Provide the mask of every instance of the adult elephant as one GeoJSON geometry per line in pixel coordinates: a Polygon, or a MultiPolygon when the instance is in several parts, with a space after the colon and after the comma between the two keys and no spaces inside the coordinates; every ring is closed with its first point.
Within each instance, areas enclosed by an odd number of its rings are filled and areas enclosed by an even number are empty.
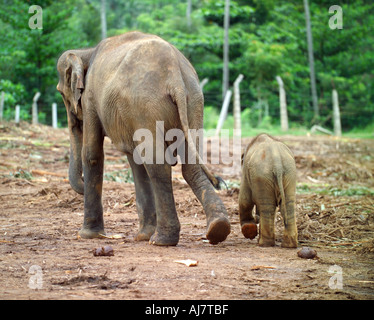
{"type": "MultiPolygon", "coordinates": [[[[188,136],[189,129],[201,129],[203,125],[203,96],[195,70],[186,58],[173,46],[157,36],[135,32],[131,32],[103,40],[94,48],[79,50],[69,50],[63,53],[59,59],[57,66],[59,77],[57,89],[62,95],[67,111],[71,146],[69,170],[69,181],[75,191],[84,195],[84,219],[83,226],[79,233],[82,238],[99,237],[104,231],[102,196],[103,166],[104,162],[103,142],[104,136],[108,136],[117,148],[126,154],[133,172],[135,184],[137,209],[139,217],[139,231],[135,240],[147,240],[156,245],[176,245],[179,240],[180,225],[177,215],[173,194],[171,178],[171,165],[166,162],[157,164],[156,155],[160,150],[156,150],[156,144],[157,128],[156,123],[163,123],[165,132],[171,129],[181,128],[185,139],[184,154],[195,154],[195,161],[200,159],[196,152],[196,147],[188,136]],[[133,136],[140,128],[152,133],[153,161],[139,163],[136,158],[137,147],[141,142],[133,136]]],[[[203,206],[207,219],[207,239],[213,244],[224,241],[230,232],[230,225],[224,205],[216,194],[212,184],[217,187],[219,182],[204,165],[196,161],[182,163],[182,174],[203,206]]],[[[170,143],[164,140],[161,146],[163,152],[170,143]]]]}

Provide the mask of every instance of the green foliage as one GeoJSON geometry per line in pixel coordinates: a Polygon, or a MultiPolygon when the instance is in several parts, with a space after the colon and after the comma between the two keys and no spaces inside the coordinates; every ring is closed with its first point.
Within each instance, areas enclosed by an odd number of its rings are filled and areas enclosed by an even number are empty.
{"type": "MultiPolygon", "coordinates": [[[[245,77],[241,84],[241,103],[244,119],[242,132],[250,132],[254,128],[266,130],[279,125],[279,109],[278,86],[274,76],[281,76],[286,88],[289,121],[292,127],[296,125],[310,127],[313,116],[311,100],[303,1],[297,0],[230,0],[230,86],[241,72],[245,77]],[[264,102],[268,104],[268,116],[265,117],[264,102]]],[[[21,0],[3,0],[0,5],[0,35],[2,42],[0,49],[0,89],[5,91],[5,118],[12,119],[16,103],[20,105],[22,119],[30,119],[32,98],[37,90],[42,93],[38,103],[40,113],[45,116],[40,122],[51,123],[51,103],[58,102],[59,122],[66,125],[66,112],[61,99],[55,88],[57,81],[56,62],[60,54],[67,49],[95,46],[101,39],[100,0],[64,0],[60,1],[42,0],[37,2],[43,9],[43,30],[31,30],[28,26],[30,2],[21,0]]],[[[320,124],[332,128],[332,109],[331,92],[335,87],[339,94],[343,131],[359,128],[372,128],[374,115],[374,2],[365,0],[349,1],[334,1],[343,8],[343,29],[331,30],[328,23],[331,16],[328,11],[332,2],[324,0],[309,1],[310,7],[317,83],[320,111],[320,124]]],[[[106,0],[108,37],[132,30],[138,30],[159,35],[173,44],[184,53],[194,66],[200,79],[210,78],[204,89],[206,110],[211,116],[205,118],[206,127],[214,127],[213,123],[218,116],[222,101],[222,73],[224,0],[192,0],[191,24],[186,19],[187,0],[106,0]]],[[[226,126],[233,125],[229,114],[226,126]]]]}
{"type": "Polygon", "coordinates": [[[127,169],[126,169],[119,171],[113,171],[108,173],[104,173],[104,180],[109,181],[113,181],[123,183],[134,183],[134,180],[131,168],[127,169]]]}
{"type": "Polygon", "coordinates": [[[374,190],[370,188],[363,186],[353,186],[351,185],[346,188],[342,188],[336,187],[329,185],[311,184],[304,183],[297,185],[297,194],[307,194],[314,193],[322,195],[345,196],[374,196],[374,190]]]}
{"type": "Polygon", "coordinates": [[[207,129],[215,129],[217,125],[219,117],[219,114],[217,109],[211,106],[205,106],[204,111],[204,128],[207,129]]]}
{"type": "Polygon", "coordinates": [[[22,100],[25,94],[25,89],[23,85],[19,83],[17,84],[12,83],[10,80],[2,79],[0,81],[0,92],[4,90],[4,103],[13,105],[22,100]]]}
{"type": "MultiPolygon", "coordinates": [[[[222,27],[223,26],[223,22],[225,6],[225,0],[207,0],[205,2],[205,6],[201,8],[201,12],[206,20],[210,22],[214,22],[222,27]]],[[[254,9],[250,6],[246,5],[240,5],[235,1],[230,1],[230,22],[235,23],[243,21],[248,21],[251,17],[252,13],[254,13],[254,9]]]]}
{"type": "MultiPolygon", "coordinates": [[[[255,136],[261,133],[266,132],[272,135],[276,136],[285,134],[285,132],[281,131],[280,126],[273,126],[271,117],[264,117],[259,120],[259,110],[254,110],[250,108],[245,108],[241,113],[241,129],[243,137],[255,136]]],[[[204,127],[206,136],[214,136],[219,117],[219,110],[211,106],[205,106],[204,111],[204,127]]],[[[286,134],[298,135],[305,135],[308,130],[299,125],[296,126],[291,126],[290,130],[286,134]]],[[[223,129],[227,129],[230,130],[230,136],[233,132],[229,129],[233,129],[234,123],[233,115],[229,114],[224,122],[223,129]]],[[[359,135],[361,132],[355,134],[359,135]]]]}
{"type": "Polygon", "coordinates": [[[59,96],[56,91],[57,78],[56,63],[60,54],[68,48],[89,46],[86,35],[80,32],[80,24],[74,14],[76,8],[73,4],[78,6],[81,2],[67,1],[60,2],[48,1],[38,1],[43,10],[43,29],[30,29],[28,25],[29,18],[33,15],[28,13],[30,4],[24,1],[17,0],[13,1],[3,1],[0,7],[0,32],[2,43],[0,50],[0,87],[4,82],[15,84],[12,88],[2,88],[6,94],[4,109],[5,116],[12,116],[15,104],[19,104],[21,108],[21,119],[31,119],[31,112],[32,98],[37,91],[41,92],[41,96],[38,102],[39,118],[40,123],[51,123],[51,104],[59,101],[59,117],[66,118],[65,109],[59,96]]]}
{"type": "Polygon", "coordinates": [[[10,174],[11,177],[22,179],[29,180],[29,181],[32,180],[33,177],[31,172],[28,171],[23,169],[19,169],[15,172],[10,174]]]}

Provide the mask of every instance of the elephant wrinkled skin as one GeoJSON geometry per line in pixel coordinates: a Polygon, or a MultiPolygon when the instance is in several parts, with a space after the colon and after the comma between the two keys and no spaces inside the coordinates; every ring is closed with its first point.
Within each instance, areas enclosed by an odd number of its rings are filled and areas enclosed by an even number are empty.
{"type": "Polygon", "coordinates": [[[282,214],[285,227],[282,244],[282,247],[292,248],[297,247],[297,232],[295,212],[296,172],[296,167],[294,158],[290,150],[285,144],[266,134],[261,134],[254,138],[247,147],[243,156],[243,166],[240,190],[239,195],[239,213],[242,233],[247,238],[254,239],[257,235],[257,227],[258,217],[254,218],[252,212],[254,206],[256,206],[256,214],[259,218],[260,227],[259,242],[261,246],[275,246],[274,222],[276,209],[279,205],[282,214]]]}
{"type": "MultiPolygon", "coordinates": [[[[156,137],[156,122],[161,120],[166,131],[176,128],[181,129],[186,140],[184,152],[196,153],[196,147],[188,138],[188,129],[201,129],[203,125],[203,97],[196,72],[187,59],[173,46],[159,37],[138,32],[131,32],[103,40],[94,48],[65,51],[58,60],[57,68],[60,76],[57,89],[62,95],[68,115],[68,123],[71,145],[69,172],[70,184],[75,191],[84,195],[84,219],[83,226],[79,233],[81,237],[88,238],[99,237],[104,231],[103,210],[101,198],[102,194],[103,170],[104,159],[103,142],[104,136],[108,136],[117,148],[126,154],[133,172],[136,192],[136,201],[139,218],[139,231],[135,240],[148,240],[155,245],[176,245],[179,240],[180,225],[176,211],[172,188],[170,164],[156,164],[156,159],[151,163],[138,164],[134,159],[134,151],[141,141],[134,141],[134,133],[139,129],[147,129],[156,137]]],[[[195,161],[196,164],[182,163],[182,174],[203,206],[207,219],[207,238],[214,244],[225,240],[230,231],[230,225],[225,207],[215,192],[212,183],[216,188],[220,180],[211,174],[204,164],[195,161]]],[[[166,150],[167,144],[164,140],[161,146],[166,150]]],[[[153,148],[157,148],[154,140],[153,148]]]]}

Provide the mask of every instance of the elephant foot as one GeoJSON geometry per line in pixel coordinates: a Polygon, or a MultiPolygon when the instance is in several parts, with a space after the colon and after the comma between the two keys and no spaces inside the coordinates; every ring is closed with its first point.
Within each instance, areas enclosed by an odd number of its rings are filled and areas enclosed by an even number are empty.
{"type": "Polygon", "coordinates": [[[260,237],[259,244],[260,246],[265,247],[270,247],[275,246],[275,240],[273,239],[264,239],[260,237]]]}
{"type": "Polygon", "coordinates": [[[283,238],[283,240],[281,246],[284,248],[297,248],[298,244],[297,237],[293,236],[284,235],[283,238]]]}
{"type": "Polygon", "coordinates": [[[225,240],[229,234],[230,232],[230,224],[227,218],[217,218],[211,222],[208,227],[208,230],[206,234],[206,237],[209,241],[209,243],[214,245],[225,240]]]}
{"type": "Polygon", "coordinates": [[[155,228],[153,225],[152,227],[144,228],[141,230],[139,230],[139,231],[135,237],[135,241],[149,241],[151,237],[155,232],[155,228]]]}
{"type": "Polygon", "coordinates": [[[246,223],[242,225],[241,230],[245,238],[254,239],[257,235],[258,234],[257,229],[257,225],[254,223],[246,223]]]}
{"type": "Polygon", "coordinates": [[[103,234],[104,236],[105,234],[105,233],[104,229],[100,230],[95,230],[84,228],[82,228],[78,233],[79,237],[84,238],[82,239],[86,239],[101,238],[103,234]]]}
{"type": "Polygon", "coordinates": [[[169,234],[160,234],[157,230],[150,238],[149,243],[153,245],[162,246],[175,246],[178,244],[179,240],[179,230],[177,234],[173,233],[169,234]]]}

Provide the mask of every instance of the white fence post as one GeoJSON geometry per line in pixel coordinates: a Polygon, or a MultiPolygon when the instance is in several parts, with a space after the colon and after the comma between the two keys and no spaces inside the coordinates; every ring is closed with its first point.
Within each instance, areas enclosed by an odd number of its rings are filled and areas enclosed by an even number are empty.
{"type": "Polygon", "coordinates": [[[20,121],[20,106],[18,105],[16,105],[15,110],[15,123],[18,125],[20,121]]]}
{"type": "Polygon", "coordinates": [[[203,87],[208,83],[209,79],[208,78],[204,78],[200,83],[199,85],[200,85],[201,90],[203,90],[203,87]]]}
{"type": "Polygon", "coordinates": [[[32,109],[32,124],[38,124],[38,111],[37,102],[41,94],[39,93],[41,92],[37,92],[34,96],[33,100],[32,109]]]}
{"type": "Polygon", "coordinates": [[[57,105],[56,103],[52,103],[52,126],[53,128],[57,128],[58,127],[57,116],[57,105]]]}
{"type": "Polygon", "coordinates": [[[288,123],[287,105],[286,102],[286,94],[283,81],[280,76],[276,76],[276,79],[278,83],[279,87],[279,92],[280,110],[281,130],[284,131],[288,131],[289,128],[288,123]]]}
{"type": "Polygon", "coordinates": [[[341,125],[340,112],[338,100],[338,94],[336,89],[333,89],[332,92],[333,113],[333,119],[334,131],[334,135],[340,137],[342,134],[341,125]]]}
{"type": "Polygon", "coordinates": [[[227,90],[225,97],[220,114],[219,120],[216,128],[216,132],[215,135],[218,136],[219,136],[219,134],[223,125],[225,119],[227,115],[229,105],[232,93],[232,91],[231,90],[227,90]]]}
{"type": "Polygon", "coordinates": [[[313,134],[317,131],[321,132],[328,135],[332,135],[333,133],[329,130],[322,127],[318,125],[313,125],[311,129],[311,133],[313,134]]]}
{"type": "Polygon", "coordinates": [[[4,102],[5,95],[4,91],[1,92],[0,101],[0,122],[3,118],[4,102]]]}
{"type": "Polygon", "coordinates": [[[241,73],[237,78],[234,83],[234,102],[233,106],[234,126],[235,133],[237,136],[241,136],[241,114],[240,95],[239,85],[242,80],[243,80],[244,77],[241,73]]]}

